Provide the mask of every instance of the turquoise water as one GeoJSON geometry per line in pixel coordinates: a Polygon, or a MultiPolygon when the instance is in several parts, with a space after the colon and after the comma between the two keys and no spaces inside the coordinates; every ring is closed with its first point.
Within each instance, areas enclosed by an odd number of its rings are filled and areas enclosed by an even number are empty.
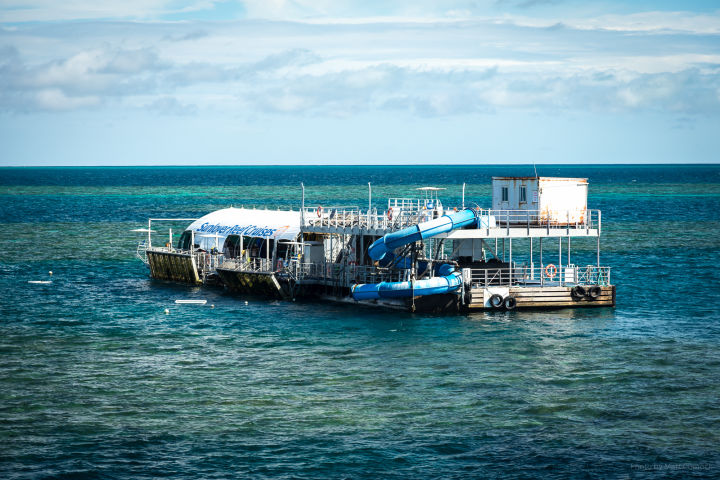
{"type": "Polygon", "coordinates": [[[148,217],[193,217],[230,205],[300,206],[300,181],[304,181],[308,204],[367,206],[367,181],[373,182],[373,197],[378,204],[422,185],[446,186],[445,203],[459,202],[463,180],[468,200],[489,205],[491,175],[530,174],[532,167],[408,167],[0,168],[0,239],[0,467],[1,478],[478,478],[497,476],[516,478],[711,478],[720,476],[720,291],[720,166],[661,166],[542,167],[540,174],[590,177],[590,207],[603,209],[603,264],[611,265],[618,290],[618,308],[435,316],[369,310],[329,304],[276,302],[150,280],[134,252],[138,237],[129,230],[143,226],[148,217]],[[175,298],[206,298],[209,306],[176,306],[175,298]],[[27,284],[28,280],[47,280],[54,271],[50,285],[27,284]]]}

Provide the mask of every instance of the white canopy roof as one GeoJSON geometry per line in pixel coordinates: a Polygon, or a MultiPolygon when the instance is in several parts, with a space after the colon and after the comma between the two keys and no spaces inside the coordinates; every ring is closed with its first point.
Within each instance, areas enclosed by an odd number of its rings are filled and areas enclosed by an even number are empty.
{"type": "Polygon", "coordinates": [[[218,246],[222,247],[226,237],[232,235],[239,235],[251,237],[269,238],[275,240],[295,240],[300,232],[301,215],[299,211],[263,210],[236,208],[227,208],[210,213],[193,222],[186,230],[195,230],[196,242],[204,248],[210,248],[216,245],[216,237],[218,246]]]}

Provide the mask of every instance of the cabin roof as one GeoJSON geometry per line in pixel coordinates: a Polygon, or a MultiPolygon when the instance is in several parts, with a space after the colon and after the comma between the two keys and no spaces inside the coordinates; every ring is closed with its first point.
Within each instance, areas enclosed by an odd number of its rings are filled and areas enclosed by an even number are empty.
{"type": "Polygon", "coordinates": [[[210,213],[193,222],[187,229],[195,231],[198,238],[217,238],[222,239],[230,235],[240,235],[254,237],[268,238],[276,240],[294,240],[300,232],[301,215],[298,211],[256,209],[230,208],[219,210],[210,213]]]}

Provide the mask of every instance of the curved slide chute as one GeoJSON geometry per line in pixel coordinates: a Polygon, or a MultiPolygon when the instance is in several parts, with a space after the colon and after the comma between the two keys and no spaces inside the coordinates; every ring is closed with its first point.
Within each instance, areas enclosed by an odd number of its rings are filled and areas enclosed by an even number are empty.
{"type": "Polygon", "coordinates": [[[415,281],[393,282],[384,282],[373,284],[358,284],[353,286],[352,291],[352,295],[355,300],[368,300],[384,298],[398,298],[448,293],[456,290],[462,285],[462,278],[460,272],[456,271],[454,267],[448,264],[443,264],[438,270],[439,276],[427,279],[415,281]]]}
{"type": "MultiPolygon", "coordinates": [[[[355,284],[352,289],[352,295],[355,300],[367,300],[385,298],[398,298],[448,293],[456,291],[462,284],[461,274],[452,265],[444,264],[437,269],[437,276],[427,279],[415,281],[395,282],[383,282],[375,284],[355,284]]],[[[392,251],[402,246],[461,228],[477,224],[477,215],[472,209],[466,209],[459,212],[445,215],[433,220],[425,222],[388,234],[374,242],[368,249],[369,256],[374,260],[381,261],[388,258],[393,259],[392,251]]]]}
{"type": "Polygon", "coordinates": [[[455,213],[444,215],[436,219],[425,222],[388,234],[374,242],[368,249],[369,256],[374,260],[381,260],[388,254],[399,247],[457,229],[476,224],[477,220],[476,213],[471,209],[466,209],[455,213]]]}

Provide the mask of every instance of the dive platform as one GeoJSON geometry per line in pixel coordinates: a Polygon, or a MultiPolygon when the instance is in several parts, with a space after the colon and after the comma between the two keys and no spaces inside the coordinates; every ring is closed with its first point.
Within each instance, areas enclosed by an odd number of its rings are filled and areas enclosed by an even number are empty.
{"type": "Polygon", "coordinates": [[[615,287],[611,282],[610,267],[600,263],[601,211],[587,208],[587,180],[549,177],[497,177],[493,179],[493,208],[467,207],[464,198],[459,206],[445,207],[439,197],[440,188],[423,187],[416,198],[390,198],[382,209],[353,207],[305,206],[304,185],[301,208],[294,210],[227,208],[197,219],[185,229],[175,244],[171,232],[165,246],[152,246],[152,227],[172,219],[149,219],[147,242],[138,247],[138,255],[147,263],[152,278],[192,284],[219,284],[233,292],[288,300],[305,297],[412,311],[452,312],[538,308],[614,307],[615,287]]]}

